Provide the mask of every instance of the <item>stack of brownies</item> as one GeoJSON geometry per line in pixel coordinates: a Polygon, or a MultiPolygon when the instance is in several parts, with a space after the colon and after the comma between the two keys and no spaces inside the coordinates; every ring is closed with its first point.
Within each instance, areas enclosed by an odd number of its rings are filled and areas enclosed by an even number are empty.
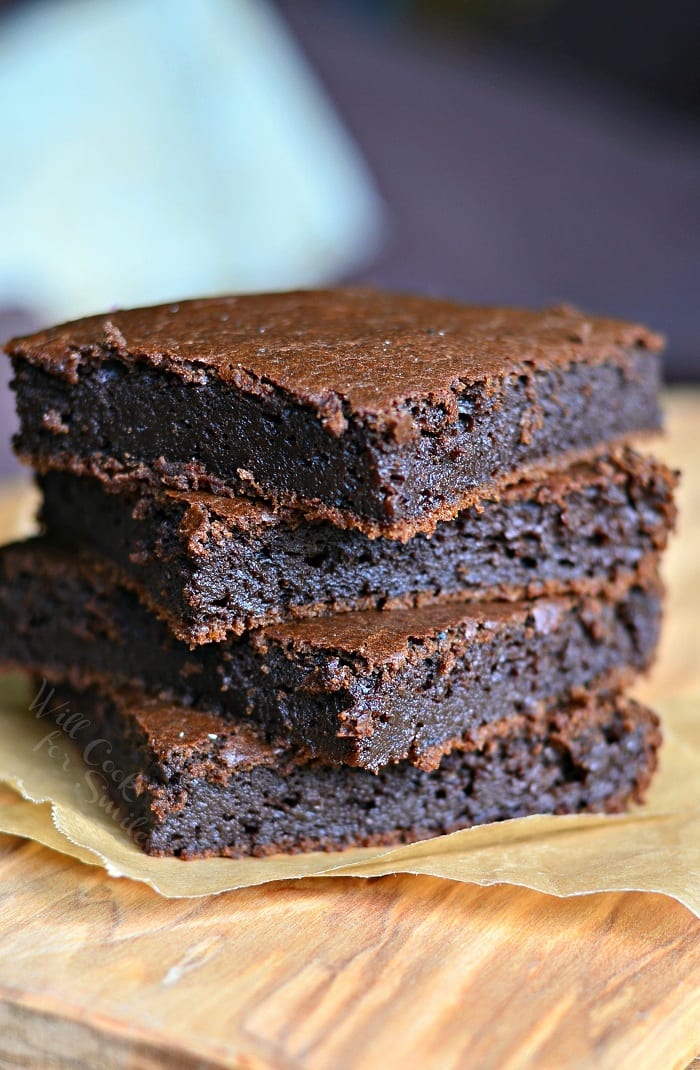
{"type": "Polygon", "coordinates": [[[657,564],[673,522],[673,472],[628,447],[630,436],[657,430],[660,338],[645,328],[560,308],[537,312],[472,307],[363,289],[208,299],[92,317],[10,342],[20,422],[17,451],[40,475],[43,535],[0,551],[0,661],[49,682],[59,724],[66,704],[80,711],[85,760],[99,773],[144,851],[182,856],[259,854],[407,841],[479,823],[540,812],[615,811],[642,797],[655,767],[660,738],[657,718],[623,693],[654,656],[663,604],[657,564]]]}

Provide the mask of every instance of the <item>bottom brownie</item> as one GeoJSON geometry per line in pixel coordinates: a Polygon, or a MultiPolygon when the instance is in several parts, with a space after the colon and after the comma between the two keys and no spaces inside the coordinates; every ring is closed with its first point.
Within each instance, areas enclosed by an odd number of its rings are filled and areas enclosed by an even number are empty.
{"type": "Polygon", "coordinates": [[[621,811],[630,801],[641,801],[654,771],[661,738],[657,716],[637,703],[617,695],[590,697],[534,715],[517,715],[485,726],[469,747],[446,754],[437,769],[427,773],[406,762],[383,768],[377,775],[357,768],[327,766],[270,746],[248,724],[223,725],[221,718],[128,692],[76,691],[43,683],[32,706],[36,715],[52,718],[82,751],[85,767],[83,793],[101,807],[111,798],[114,816],[147,854],[192,858],[214,855],[238,856],[409,842],[474,825],[544,812],[621,811]]]}

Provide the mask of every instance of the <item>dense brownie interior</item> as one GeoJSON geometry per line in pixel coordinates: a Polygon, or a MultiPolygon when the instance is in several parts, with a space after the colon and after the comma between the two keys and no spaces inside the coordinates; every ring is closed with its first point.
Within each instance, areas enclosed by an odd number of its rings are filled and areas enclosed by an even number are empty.
{"type": "Polygon", "coordinates": [[[53,470],[39,480],[44,495],[43,519],[50,535],[68,546],[78,543],[99,550],[120,568],[122,578],[184,641],[202,643],[283,619],[365,608],[409,605],[448,598],[514,599],[569,590],[595,593],[663,548],[675,515],[673,501],[674,474],[662,464],[626,449],[552,475],[535,484],[524,481],[509,487],[498,500],[484,502],[439,525],[431,538],[420,533],[407,543],[369,538],[358,531],[342,531],[327,522],[307,522],[298,511],[272,511],[261,503],[242,498],[226,499],[199,492],[106,493],[99,481],[53,470]]]}

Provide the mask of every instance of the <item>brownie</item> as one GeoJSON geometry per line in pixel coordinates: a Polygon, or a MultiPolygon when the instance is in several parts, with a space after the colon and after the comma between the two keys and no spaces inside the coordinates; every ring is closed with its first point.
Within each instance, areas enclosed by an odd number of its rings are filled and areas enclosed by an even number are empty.
{"type": "Polygon", "coordinates": [[[12,341],[6,348],[13,359],[21,429],[15,443],[20,456],[38,469],[59,468],[129,486],[141,481],[230,495],[242,493],[301,508],[306,516],[402,540],[434,527],[514,477],[564,463],[634,434],[659,428],[659,336],[640,326],[588,316],[566,306],[538,312],[462,306],[443,301],[353,289],[215,298],[95,316],[12,341]]]}
{"type": "Polygon", "coordinates": [[[662,464],[626,449],[548,476],[537,484],[522,481],[505,490],[500,499],[461,512],[454,520],[440,522],[431,538],[420,533],[405,544],[338,529],[327,521],[306,521],[299,511],[284,509],[274,512],[261,502],[188,491],[106,493],[101,481],[54,470],[39,479],[44,496],[43,519],[50,536],[70,547],[77,543],[100,551],[119,568],[121,578],[180,638],[194,645],[221,639],[249,628],[289,619],[364,608],[401,607],[451,599],[518,599],[572,590],[592,595],[648,563],[662,550],[675,517],[673,501],[674,474],[662,464]]]}
{"type": "Polygon", "coordinates": [[[627,589],[608,599],[562,596],[523,602],[434,604],[409,610],[365,611],[275,625],[192,650],[115,580],[114,571],[87,554],[75,555],[37,539],[0,549],[0,663],[34,670],[52,680],[66,679],[77,686],[126,684],[234,719],[247,718],[260,725],[271,739],[279,739],[313,757],[375,770],[404,758],[424,769],[434,767],[444,752],[485,724],[535,707],[541,702],[613,678],[618,686],[649,665],[657,642],[661,611],[661,591],[655,575],[640,582],[633,576],[627,589]]]}
{"type": "Polygon", "coordinates": [[[452,750],[430,773],[405,762],[386,767],[375,775],[361,769],[324,765],[270,745],[249,723],[226,724],[208,713],[166,703],[131,692],[76,691],[63,685],[55,692],[43,682],[32,707],[36,716],[54,718],[86,758],[85,783],[76,775],[84,797],[114,816],[148,854],[193,858],[211,855],[237,856],[408,842],[478,824],[540,813],[620,811],[632,801],[641,801],[656,765],[660,736],[658,720],[650,710],[619,696],[590,697],[534,716],[516,715],[483,727],[468,747],[452,750]]]}

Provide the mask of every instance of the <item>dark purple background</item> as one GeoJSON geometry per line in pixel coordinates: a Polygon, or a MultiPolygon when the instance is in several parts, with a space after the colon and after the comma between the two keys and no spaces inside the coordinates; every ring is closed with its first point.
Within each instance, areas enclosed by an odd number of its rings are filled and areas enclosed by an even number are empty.
{"type": "Polygon", "coordinates": [[[646,320],[671,335],[669,370],[677,377],[700,376],[700,125],[670,112],[654,111],[640,101],[558,67],[543,68],[506,50],[409,36],[398,28],[368,24],[310,0],[283,0],[281,6],[370,163],[387,202],[391,226],[385,251],[361,277],[386,285],[451,295],[469,301],[532,304],[565,299],[597,311],[646,320]]]}

